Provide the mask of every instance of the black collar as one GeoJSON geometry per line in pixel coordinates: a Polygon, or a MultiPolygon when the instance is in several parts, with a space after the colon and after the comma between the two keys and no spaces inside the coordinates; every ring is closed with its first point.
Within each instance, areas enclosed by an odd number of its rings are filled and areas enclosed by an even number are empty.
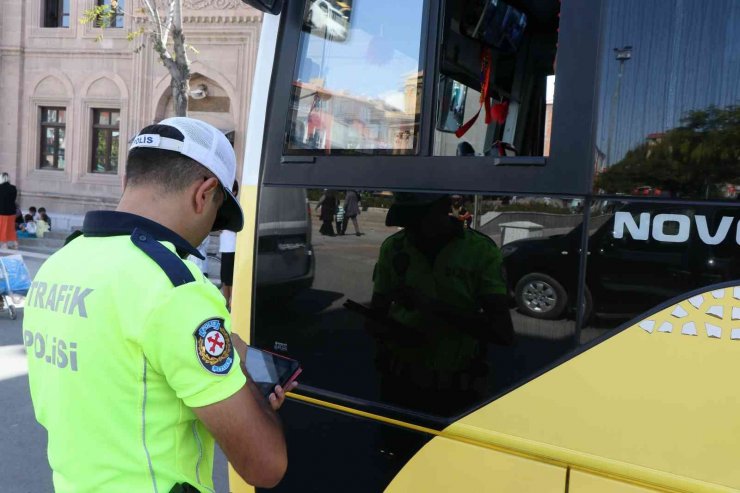
{"type": "Polygon", "coordinates": [[[134,214],[116,211],[94,211],[86,213],[82,229],[83,236],[92,237],[100,237],[130,235],[137,227],[153,236],[156,240],[173,243],[179,256],[183,258],[188,255],[192,255],[202,260],[204,259],[203,255],[178,234],[156,222],[134,214]]]}

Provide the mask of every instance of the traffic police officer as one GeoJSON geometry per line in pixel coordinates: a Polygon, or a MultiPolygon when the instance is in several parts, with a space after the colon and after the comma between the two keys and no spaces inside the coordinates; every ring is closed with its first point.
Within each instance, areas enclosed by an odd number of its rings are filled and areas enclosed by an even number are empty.
{"type": "Polygon", "coordinates": [[[88,212],[81,232],[42,265],[28,293],[23,330],[28,359],[31,394],[37,419],[48,431],[48,453],[55,488],[58,493],[213,491],[212,474],[215,438],[238,473],[255,486],[274,486],[282,477],[288,464],[284,437],[276,412],[285,398],[279,386],[268,402],[245,375],[240,364],[247,346],[231,332],[231,322],[222,295],[191,262],[183,260],[188,254],[200,257],[195,247],[213,230],[242,230],[243,214],[229,187],[234,183],[236,158],[226,136],[210,125],[191,118],[171,118],[143,129],[131,144],[123,196],[116,211],[88,212]]]}
{"type": "Polygon", "coordinates": [[[486,351],[488,343],[507,345],[513,343],[514,333],[506,296],[506,286],[501,271],[502,259],[499,249],[489,237],[465,227],[462,222],[450,216],[450,197],[446,195],[399,193],[386,218],[387,226],[404,226],[402,230],[388,238],[381,247],[374,274],[373,311],[386,319],[377,319],[369,326],[379,341],[377,361],[382,378],[381,389],[385,400],[434,414],[449,415],[478,401],[485,395],[487,374],[486,351]]]}

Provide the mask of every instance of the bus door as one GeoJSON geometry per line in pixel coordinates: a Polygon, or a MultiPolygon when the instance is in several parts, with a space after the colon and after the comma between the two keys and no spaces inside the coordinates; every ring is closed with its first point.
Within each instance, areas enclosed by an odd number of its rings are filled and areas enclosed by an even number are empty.
{"type": "MultiPolygon", "coordinates": [[[[739,455],[736,398],[720,377],[738,366],[730,317],[738,286],[732,273],[719,285],[698,267],[703,262],[726,263],[739,252],[726,220],[695,221],[701,210],[735,209],[737,105],[736,54],[738,2],[607,0],[311,0],[279,2],[249,0],[281,15],[265,16],[250,116],[245,175],[251,180],[241,200],[255,224],[239,236],[233,302],[236,327],[248,327],[251,344],[301,360],[301,385],[281,411],[289,447],[289,471],[277,491],[704,491],[740,487],[739,455]],[[628,248],[617,247],[613,224],[617,213],[654,207],[656,213],[624,230],[628,248]],[[616,306],[627,307],[629,322],[603,316],[616,306]]],[[[231,490],[246,491],[236,479],[231,490]]]]}

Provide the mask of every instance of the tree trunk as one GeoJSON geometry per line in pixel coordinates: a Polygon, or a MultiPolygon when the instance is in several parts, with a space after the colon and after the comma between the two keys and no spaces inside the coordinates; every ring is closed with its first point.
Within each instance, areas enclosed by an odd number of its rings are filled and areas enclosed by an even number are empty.
{"type": "Polygon", "coordinates": [[[185,44],[185,39],[182,27],[182,0],[173,0],[172,6],[173,20],[172,36],[174,56],[175,68],[172,81],[173,95],[173,103],[176,116],[187,116],[187,112],[189,91],[189,81],[190,77],[189,64],[185,44]]]}
{"type": "Polygon", "coordinates": [[[172,77],[171,82],[172,93],[175,116],[187,116],[188,106],[189,80],[172,77]]]}

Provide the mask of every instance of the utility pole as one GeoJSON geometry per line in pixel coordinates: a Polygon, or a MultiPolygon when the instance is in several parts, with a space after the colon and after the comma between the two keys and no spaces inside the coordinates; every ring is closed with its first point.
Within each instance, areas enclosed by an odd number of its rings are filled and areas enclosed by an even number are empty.
{"type": "Polygon", "coordinates": [[[616,59],[619,63],[618,76],[610,110],[610,120],[607,141],[606,157],[604,167],[608,167],[612,162],[612,147],[615,136],[616,120],[618,109],[618,105],[625,62],[631,59],[632,47],[628,45],[621,48],[614,48],[616,59]]]}

